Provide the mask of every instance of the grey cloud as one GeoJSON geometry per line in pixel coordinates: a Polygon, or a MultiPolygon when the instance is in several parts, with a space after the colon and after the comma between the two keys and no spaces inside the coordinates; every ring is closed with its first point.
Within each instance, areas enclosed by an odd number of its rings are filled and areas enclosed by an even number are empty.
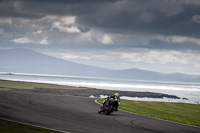
{"type": "Polygon", "coordinates": [[[2,1],[0,1],[0,16],[3,17],[18,17],[34,19],[40,18],[46,15],[77,15],[85,13],[88,13],[96,7],[95,5],[99,5],[100,4],[115,1],[113,0],[100,0],[102,1],[96,0],[33,0],[35,1],[29,0],[14,0],[16,1],[8,0],[9,1],[4,0],[2,1]]]}
{"type": "MultiPolygon", "coordinates": [[[[159,34],[169,36],[184,36],[188,37],[199,38],[200,34],[199,30],[200,26],[198,18],[200,11],[200,1],[196,0],[169,0],[165,1],[147,0],[85,0],[37,0],[33,1],[29,0],[18,0],[14,1],[0,1],[0,20],[4,20],[8,18],[21,18],[31,20],[31,24],[29,25],[24,24],[23,28],[16,27],[17,22],[11,26],[7,26],[0,24],[3,28],[2,30],[5,32],[20,29],[20,31],[14,31],[18,32],[18,36],[25,34],[27,35],[26,31],[30,28],[30,25],[33,24],[40,26],[40,30],[50,30],[52,23],[47,20],[39,21],[41,19],[46,17],[44,16],[76,16],[76,22],[79,29],[83,32],[87,32],[91,29],[99,30],[106,33],[115,34],[122,34],[125,38],[121,37],[121,42],[118,43],[128,46],[149,47],[156,46],[157,42],[154,46],[152,42],[156,42],[155,38],[150,38],[144,35],[144,40],[146,41],[141,41],[142,37],[137,40],[137,38],[133,37],[135,39],[130,39],[133,34],[133,36],[138,34],[142,36],[144,34],[159,34]],[[145,44],[149,43],[149,45],[145,44]]],[[[58,38],[56,42],[58,42],[64,37],[68,39],[72,37],[72,35],[66,35],[69,37],[65,37],[65,34],[59,33],[55,29],[53,33],[49,33],[49,36],[54,39],[58,38]]],[[[167,43],[160,40],[156,40],[163,44],[167,44],[171,48],[170,43],[167,43]]],[[[36,29],[33,28],[29,30],[34,33],[36,29]]],[[[191,44],[197,47],[199,45],[191,44]]],[[[186,46],[185,45],[181,45],[180,47],[186,46]]],[[[178,47],[176,44],[174,48],[178,47]]],[[[121,45],[115,45],[117,47],[121,45]]],[[[190,46],[185,47],[189,48],[190,46]]]]}
{"type": "Polygon", "coordinates": [[[192,21],[199,23],[200,23],[200,15],[195,15],[192,17],[192,21]]]}
{"type": "Polygon", "coordinates": [[[198,12],[200,12],[200,6],[191,4],[187,5],[184,3],[169,3],[159,2],[152,1],[145,4],[140,1],[119,1],[114,3],[105,5],[103,9],[96,10],[89,14],[80,16],[78,20],[82,24],[95,27],[104,28],[110,29],[111,33],[114,29],[114,32],[130,33],[138,31],[139,32],[157,33],[161,34],[172,35],[196,36],[196,37],[200,35],[198,30],[196,30],[200,28],[200,25],[191,21],[191,18],[198,12]]]}
{"type": "Polygon", "coordinates": [[[200,11],[200,2],[196,1],[190,1],[192,2],[177,0],[173,1],[169,0],[170,1],[140,0],[122,0],[116,1],[112,0],[108,1],[88,0],[89,1],[75,0],[54,0],[46,1],[48,0],[36,1],[24,1],[5,1],[1,2],[0,7],[0,16],[5,17],[19,17],[24,18],[37,19],[49,15],[61,15],[65,16],[68,15],[77,16],[77,21],[80,25],[84,25],[88,27],[95,27],[105,29],[110,29],[110,32],[132,33],[136,31],[141,32],[157,33],[161,34],[176,35],[200,36],[198,29],[200,28],[199,24],[192,21],[191,20],[194,15],[199,15],[200,11]]]}

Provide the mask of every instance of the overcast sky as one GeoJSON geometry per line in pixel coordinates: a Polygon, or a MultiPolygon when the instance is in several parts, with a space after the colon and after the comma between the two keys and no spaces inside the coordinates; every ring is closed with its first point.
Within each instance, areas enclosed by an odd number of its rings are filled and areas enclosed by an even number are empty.
{"type": "Polygon", "coordinates": [[[200,74],[200,0],[31,0],[0,0],[0,49],[11,48],[17,48],[19,47],[32,49],[45,54],[64,59],[80,63],[98,66],[115,70],[122,69],[135,68],[166,73],[170,73],[179,72],[189,74],[200,74]]]}

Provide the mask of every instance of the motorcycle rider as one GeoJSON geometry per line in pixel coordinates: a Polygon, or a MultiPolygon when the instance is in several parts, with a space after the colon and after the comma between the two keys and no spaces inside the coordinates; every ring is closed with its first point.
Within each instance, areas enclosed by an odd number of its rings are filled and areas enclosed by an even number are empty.
{"type": "Polygon", "coordinates": [[[118,111],[118,107],[120,103],[120,100],[119,93],[115,93],[115,94],[108,97],[104,99],[103,103],[103,107],[104,107],[105,101],[110,99],[111,98],[115,98],[113,99],[117,101],[115,105],[114,104],[115,110],[116,113],[118,111]]]}

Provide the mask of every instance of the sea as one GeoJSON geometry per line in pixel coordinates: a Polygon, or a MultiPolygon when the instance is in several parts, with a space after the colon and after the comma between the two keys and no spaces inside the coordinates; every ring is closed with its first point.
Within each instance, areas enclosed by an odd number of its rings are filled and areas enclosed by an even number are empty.
{"type": "MultiPolygon", "coordinates": [[[[103,78],[89,77],[74,76],[56,75],[35,74],[19,73],[9,73],[1,72],[0,75],[0,79],[4,80],[21,81],[30,82],[43,83],[47,83],[61,85],[80,87],[87,87],[101,89],[113,90],[120,91],[129,91],[150,92],[162,93],[166,94],[173,95],[180,97],[180,99],[166,98],[167,97],[161,98],[151,98],[145,97],[141,98],[137,97],[133,97],[123,96],[119,98],[124,99],[142,101],[151,101],[172,102],[179,102],[183,103],[200,104],[200,83],[181,82],[177,82],[155,81],[136,80],[124,79],[103,78]]],[[[107,96],[101,95],[101,97],[105,97],[107,96]]],[[[91,96],[89,97],[93,97],[95,96],[91,96]]]]}

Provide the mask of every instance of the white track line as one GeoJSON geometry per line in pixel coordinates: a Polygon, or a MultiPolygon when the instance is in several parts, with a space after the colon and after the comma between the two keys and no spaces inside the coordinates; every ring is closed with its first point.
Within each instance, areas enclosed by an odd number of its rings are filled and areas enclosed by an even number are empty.
{"type": "MultiPolygon", "coordinates": [[[[129,112],[124,110],[118,109],[118,110],[128,113],[140,116],[143,116],[144,118],[144,116],[149,118],[158,120],[162,121],[169,122],[181,125],[190,126],[191,127],[200,128],[200,127],[186,124],[175,122],[166,120],[153,117],[143,115],[134,113],[133,112],[129,112]]],[[[97,98],[95,101],[97,104],[102,105],[102,104],[97,102],[97,98]]]]}
{"type": "Polygon", "coordinates": [[[40,128],[46,129],[58,132],[65,133],[71,133],[69,132],[63,131],[55,129],[45,127],[32,124],[21,122],[13,120],[2,118],[0,118],[2,120],[4,120],[17,123],[21,124],[35,127],[40,128]]]}

